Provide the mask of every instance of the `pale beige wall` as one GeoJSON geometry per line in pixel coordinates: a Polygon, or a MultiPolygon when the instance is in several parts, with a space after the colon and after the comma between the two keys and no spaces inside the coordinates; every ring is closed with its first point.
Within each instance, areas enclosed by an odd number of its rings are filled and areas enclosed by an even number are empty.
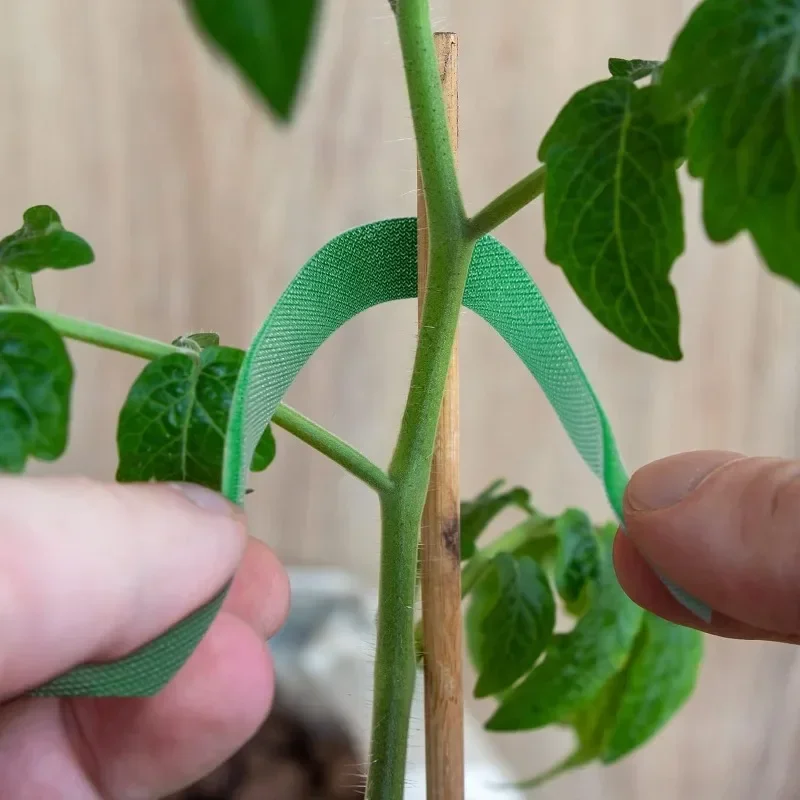
{"type": "MultiPolygon", "coordinates": [[[[311,83],[295,127],[285,131],[268,122],[228,72],[218,67],[187,27],[178,0],[0,0],[0,227],[12,230],[26,205],[49,202],[60,210],[67,224],[91,239],[99,258],[93,268],[40,280],[41,304],[164,339],[193,328],[216,328],[228,343],[244,346],[291,275],[314,250],[342,229],[379,217],[414,213],[414,155],[393,25],[385,0],[329,0],[311,83]]],[[[682,448],[716,446],[783,455],[797,454],[800,294],[762,273],[746,241],[719,250],[706,243],[699,226],[696,192],[687,193],[688,252],[675,271],[683,312],[684,363],[672,366],[630,351],[607,335],[573,298],[561,273],[542,258],[541,206],[531,208],[501,230],[502,239],[522,257],[560,318],[615,423],[622,450],[630,466],[682,448]]],[[[436,22],[461,34],[461,168],[468,206],[472,209],[535,165],[537,146],[546,127],[573,89],[603,76],[607,56],[658,58],[693,3],[679,0],[440,0],[433,5],[436,22]]],[[[541,797],[631,800],[790,798],[800,794],[800,775],[794,766],[800,691],[800,662],[789,647],[711,642],[700,691],[682,716],[657,742],[623,765],[602,773],[589,770],[541,793],[541,797]]],[[[463,483],[469,493],[501,474],[532,488],[536,501],[550,510],[576,503],[606,515],[600,491],[574,454],[539,391],[505,345],[480,322],[465,316],[462,343],[463,483]]],[[[290,392],[289,401],[382,461],[387,459],[403,402],[414,342],[414,304],[367,313],[324,346],[290,392]]],[[[377,509],[370,493],[312,452],[281,435],[279,461],[269,473],[254,480],[253,525],[286,559],[345,565],[373,582],[377,559],[377,509]]],[[[115,414],[138,365],[130,359],[75,346],[79,375],[70,454],[56,469],[113,475],[115,414]]],[[[562,742],[539,734],[507,740],[522,765],[543,763],[562,742]]]]}

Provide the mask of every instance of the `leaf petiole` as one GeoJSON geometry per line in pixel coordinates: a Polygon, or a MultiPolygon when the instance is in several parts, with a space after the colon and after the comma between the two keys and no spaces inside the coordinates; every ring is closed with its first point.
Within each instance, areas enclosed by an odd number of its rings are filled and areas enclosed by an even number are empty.
{"type": "MultiPolygon", "coordinates": [[[[176,353],[193,354],[188,349],[87,321],[30,306],[0,306],[0,313],[21,313],[36,316],[44,321],[66,338],[149,360],[153,360],[176,353]]],[[[285,404],[280,404],[273,415],[272,422],[332,460],[380,494],[389,492],[393,485],[388,475],[359,451],[324,428],[285,404]]]]}
{"type": "Polygon", "coordinates": [[[546,165],[542,165],[513,185],[469,219],[467,224],[468,232],[472,239],[476,240],[489,233],[513,216],[544,192],[546,172],[546,165]]]}
{"type": "Polygon", "coordinates": [[[358,450],[286,404],[280,404],[272,417],[272,422],[341,466],[383,496],[394,488],[394,484],[386,473],[358,450]]]}
{"type": "Polygon", "coordinates": [[[145,359],[152,360],[184,350],[160,341],[111,328],[95,323],[30,306],[0,306],[0,312],[9,313],[22,313],[36,316],[48,323],[64,337],[145,359]]]}

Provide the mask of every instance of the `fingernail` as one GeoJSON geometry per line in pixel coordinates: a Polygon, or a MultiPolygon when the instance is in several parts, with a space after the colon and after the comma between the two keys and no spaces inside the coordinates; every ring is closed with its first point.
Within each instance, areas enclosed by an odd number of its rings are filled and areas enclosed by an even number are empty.
{"type": "Polygon", "coordinates": [[[743,457],[740,453],[722,451],[697,451],[668,457],[651,463],[640,469],[633,475],[626,491],[626,505],[632,510],[638,512],[661,510],[674,506],[690,494],[709,475],[720,466],[743,457]]]}
{"type": "Polygon", "coordinates": [[[173,483],[172,486],[180,492],[186,499],[199,508],[210,513],[232,516],[236,513],[235,507],[225,498],[220,494],[197,484],[185,483],[173,483]]]}

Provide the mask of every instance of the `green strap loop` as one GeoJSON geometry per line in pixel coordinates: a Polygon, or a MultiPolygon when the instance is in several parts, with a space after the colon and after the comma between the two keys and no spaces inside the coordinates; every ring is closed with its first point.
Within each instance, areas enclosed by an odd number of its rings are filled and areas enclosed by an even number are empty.
{"type": "MultiPolygon", "coordinates": [[[[242,505],[254,449],[282,398],[309,358],[338,328],[366,309],[385,302],[414,298],[417,294],[417,244],[416,219],[408,218],[379,221],[346,232],[329,242],[308,261],[281,296],[247,352],[235,390],[226,439],[222,492],[232,501],[242,505]]],[[[621,521],[623,491],[627,481],[608,420],[576,357],[542,295],[518,260],[497,240],[486,235],[477,243],[465,288],[464,305],[486,320],[509,344],[537,380],[584,461],[603,484],[611,507],[621,521]]],[[[33,692],[40,696],[150,696],[164,687],[193,652],[216,615],[224,597],[224,593],[140,650],[114,663],[82,665],[33,692]]],[[[702,617],[707,610],[670,585],[677,597],[702,617]]]]}
{"type": "MultiPolygon", "coordinates": [[[[335,330],[362,311],[384,302],[417,297],[416,219],[408,218],[381,221],[347,231],[322,248],[297,275],[262,326],[245,357],[235,394],[228,432],[223,492],[236,503],[243,500],[249,464],[257,441],[289,387],[309,358],[335,330]]],[[[516,258],[497,240],[486,235],[477,243],[465,289],[463,304],[485,319],[512,347],[538,381],[587,465],[604,483],[609,501],[619,516],[622,494],[627,481],[608,422],[575,356],[539,290],[516,258]]]]}

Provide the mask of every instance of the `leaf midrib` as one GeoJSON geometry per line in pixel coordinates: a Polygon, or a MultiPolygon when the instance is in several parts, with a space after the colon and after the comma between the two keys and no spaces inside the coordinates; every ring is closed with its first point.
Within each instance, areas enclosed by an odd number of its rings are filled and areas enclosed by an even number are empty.
{"type": "Polygon", "coordinates": [[[182,479],[186,479],[188,474],[187,467],[187,463],[190,456],[188,444],[189,434],[189,430],[191,426],[191,421],[197,401],[197,387],[202,370],[201,358],[193,358],[187,355],[192,363],[192,368],[189,378],[190,395],[181,431],[180,460],[180,466],[182,479]]]}
{"type": "Polygon", "coordinates": [[[622,200],[622,177],[625,158],[628,133],[632,123],[631,102],[631,96],[627,95],[620,125],[620,138],[614,173],[614,204],[613,208],[614,228],[614,234],[620,256],[622,271],[627,289],[642,320],[655,338],[667,352],[671,351],[669,345],[653,325],[641,304],[631,278],[631,272],[622,234],[620,211],[622,200]]]}

